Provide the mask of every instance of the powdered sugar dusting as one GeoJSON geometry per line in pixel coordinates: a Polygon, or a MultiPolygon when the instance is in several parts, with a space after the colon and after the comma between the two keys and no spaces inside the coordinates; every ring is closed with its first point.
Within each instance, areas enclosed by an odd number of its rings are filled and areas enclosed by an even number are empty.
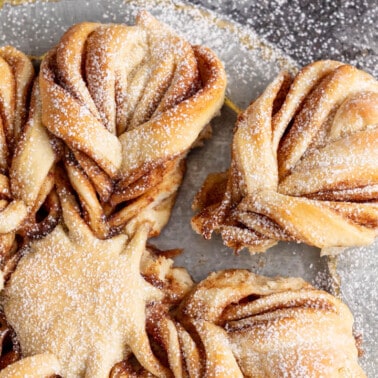
{"type": "MultiPolygon", "coordinates": [[[[294,68],[296,63],[261,39],[250,27],[254,27],[267,38],[284,48],[286,52],[300,60],[300,65],[321,57],[341,57],[345,48],[345,59],[352,63],[358,63],[376,76],[378,66],[374,46],[364,39],[374,28],[368,20],[374,19],[374,13],[362,12],[357,21],[338,14],[322,30],[313,23],[309,25],[303,15],[293,12],[290,18],[282,21],[282,8],[288,1],[272,1],[272,12],[262,13],[263,5],[255,5],[247,0],[222,2],[211,0],[203,2],[221,12],[225,12],[249,25],[245,28],[199,9],[177,3],[143,1],[137,2],[111,1],[107,2],[84,1],[30,4],[26,7],[15,7],[5,4],[0,13],[0,45],[11,44],[32,55],[41,55],[57,42],[65,30],[73,23],[82,21],[131,22],[140,8],[147,8],[162,21],[166,22],[188,38],[191,43],[203,43],[213,48],[224,62],[229,79],[228,96],[243,108],[263,90],[281,68],[294,68]],[[349,36],[347,32],[353,22],[360,22],[366,25],[367,33],[349,36]],[[357,43],[363,41],[366,56],[356,55],[357,43]],[[339,36],[344,42],[331,49],[333,35],[339,36]],[[258,29],[268,18],[273,26],[267,31],[258,29]],[[294,34],[306,39],[306,43],[296,47],[294,34]],[[291,35],[285,34],[294,22],[296,31],[291,35]],[[338,17],[345,17],[341,26],[335,26],[338,17]],[[310,30],[315,30],[316,38],[309,37],[310,30]],[[324,35],[328,36],[328,43],[323,46],[324,35]]],[[[327,286],[330,279],[326,266],[326,258],[318,258],[319,250],[296,243],[280,244],[268,253],[251,257],[244,253],[236,257],[222,245],[220,240],[205,241],[191,230],[189,220],[193,214],[190,207],[193,197],[208,173],[225,169],[229,166],[229,147],[235,116],[230,110],[223,109],[221,117],[214,120],[214,137],[204,150],[192,152],[189,160],[187,175],[172,219],[159,242],[162,247],[174,248],[178,246],[186,248],[186,252],[179,258],[179,263],[184,264],[197,279],[202,278],[210,271],[228,267],[245,267],[262,274],[275,275],[302,276],[321,287],[327,286]]],[[[365,368],[372,377],[377,375],[375,363],[377,347],[376,343],[378,327],[374,317],[377,303],[376,290],[377,268],[375,262],[376,245],[351,251],[340,257],[339,269],[343,287],[342,293],[351,307],[357,320],[356,329],[363,332],[365,355],[363,362],[365,368]],[[369,303],[373,308],[367,310],[369,303]]],[[[355,1],[328,3],[327,7],[339,7],[344,10],[357,5],[355,1]]],[[[319,24],[326,25],[326,21],[319,16],[319,24]]],[[[366,9],[365,2],[360,2],[361,8],[366,9]]],[[[293,1],[291,7],[295,8],[297,1],[293,1]]],[[[310,1],[309,8],[315,7],[310,1]]]]}
{"type": "Polygon", "coordinates": [[[15,7],[5,4],[2,10],[2,16],[0,28],[0,45],[7,43],[19,48],[26,53],[35,56],[45,53],[52,45],[56,44],[65,30],[74,23],[83,21],[120,22],[132,24],[137,13],[142,9],[148,10],[161,21],[165,22],[185,37],[193,44],[204,44],[212,48],[225,63],[230,82],[228,95],[241,107],[245,107],[252,98],[252,93],[263,88],[269,78],[273,77],[281,69],[293,69],[295,63],[267,42],[260,39],[252,29],[244,29],[226,20],[219,19],[216,14],[210,13],[200,8],[188,6],[177,2],[173,4],[166,1],[161,1],[157,3],[146,0],[140,1],[126,1],[117,0],[110,2],[100,2],[95,7],[91,1],[79,1],[68,4],[71,11],[67,12],[66,0],[55,3],[43,3],[39,2],[30,4],[26,7],[15,7]],[[38,13],[38,17],[33,16],[33,23],[25,22],[29,17],[38,13]],[[274,65],[270,64],[274,60],[274,65]]]}
{"type": "Polygon", "coordinates": [[[369,377],[374,377],[377,368],[376,364],[378,360],[378,339],[377,335],[378,327],[378,292],[377,288],[378,262],[377,258],[378,240],[374,244],[368,247],[351,249],[347,250],[337,258],[337,271],[340,277],[341,285],[341,294],[343,298],[348,304],[355,318],[355,327],[356,333],[362,336],[364,354],[361,362],[367,372],[369,377]]]}
{"type": "Polygon", "coordinates": [[[253,28],[262,36],[284,51],[302,66],[314,61],[326,58],[340,60],[357,66],[378,77],[378,56],[377,23],[378,9],[374,0],[323,1],[295,0],[273,0],[269,1],[229,0],[221,4],[216,0],[194,0],[194,4],[201,4],[207,7],[253,28]]]}
{"type": "Polygon", "coordinates": [[[148,341],[145,329],[145,307],[147,303],[162,298],[163,294],[143,279],[140,273],[140,260],[145,247],[146,230],[139,231],[127,247],[126,236],[122,235],[106,241],[96,239],[85,225],[76,220],[69,223],[70,233],[67,234],[60,225],[43,240],[33,243],[29,252],[21,261],[5,291],[4,310],[20,341],[24,357],[49,352],[59,357],[64,377],[106,377],[115,363],[121,360],[130,348],[137,356],[142,350],[152,367],[156,369],[156,362],[148,348],[148,341]]]}

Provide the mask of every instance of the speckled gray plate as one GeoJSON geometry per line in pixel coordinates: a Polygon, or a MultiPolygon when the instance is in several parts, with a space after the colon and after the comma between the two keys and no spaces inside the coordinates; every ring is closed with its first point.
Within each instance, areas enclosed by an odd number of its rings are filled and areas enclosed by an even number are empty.
{"type": "MultiPolygon", "coordinates": [[[[204,44],[214,49],[225,64],[229,82],[227,94],[241,108],[246,107],[251,100],[255,98],[281,69],[295,69],[296,63],[274,46],[264,41],[250,28],[220,17],[201,8],[165,1],[77,1],[62,0],[54,2],[36,2],[15,6],[5,4],[0,12],[0,45],[11,44],[31,55],[41,55],[57,42],[64,31],[72,24],[83,21],[118,22],[132,23],[138,9],[146,9],[187,37],[192,44],[204,44]]],[[[177,264],[185,266],[196,280],[202,279],[211,271],[227,268],[247,268],[259,274],[269,275],[300,276],[319,287],[330,289],[335,280],[329,271],[327,258],[321,258],[317,249],[300,244],[281,243],[264,254],[250,256],[246,251],[237,256],[224,246],[218,236],[207,242],[191,230],[190,223],[192,198],[209,172],[226,170],[229,164],[229,152],[235,115],[231,110],[223,108],[220,116],[213,121],[213,138],[205,143],[204,147],[193,151],[189,156],[186,176],[178,197],[171,220],[161,236],[152,242],[162,248],[184,248],[184,252],[177,260],[177,264]]],[[[341,293],[356,316],[356,331],[363,334],[365,354],[361,362],[371,378],[378,376],[378,356],[377,283],[378,269],[377,260],[374,256],[378,251],[378,243],[372,247],[348,251],[339,258],[337,272],[341,279],[341,293]]],[[[234,7],[238,7],[238,2],[234,1],[234,7]]]]}

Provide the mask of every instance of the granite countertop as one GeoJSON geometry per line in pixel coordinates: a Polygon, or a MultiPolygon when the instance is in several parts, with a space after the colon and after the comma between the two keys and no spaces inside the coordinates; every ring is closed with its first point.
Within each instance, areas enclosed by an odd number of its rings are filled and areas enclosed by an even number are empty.
{"type": "Polygon", "coordinates": [[[378,77],[378,8],[376,0],[283,0],[261,1],[237,0],[191,0],[190,3],[200,5],[229,17],[256,30],[258,34],[276,45],[300,64],[304,65],[312,61],[326,58],[344,61],[355,65],[378,77]]]}

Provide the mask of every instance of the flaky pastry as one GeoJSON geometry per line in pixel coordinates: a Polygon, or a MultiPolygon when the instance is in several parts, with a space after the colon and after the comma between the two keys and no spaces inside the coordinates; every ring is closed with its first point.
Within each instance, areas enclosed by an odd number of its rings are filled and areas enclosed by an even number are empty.
{"type": "MultiPolygon", "coordinates": [[[[171,370],[173,377],[276,377],[289,376],[298,378],[325,377],[366,377],[358,363],[358,351],[352,331],[353,318],[348,308],[339,300],[324,291],[318,290],[302,280],[295,278],[271,278],[259,276],[245,270],[227,270],[214,273],[195,286],[181,302],[178,308],[169,312],[157,311],[152,316],[154,326],[147,326],[152,342],[159,344],[155,349],[171,370]]],[[[110,378],[131,377],[153,377],[135,361],[125,360],[113,368],[110,378]]]]}
{"type": "MultiPolygon", "coordinates": [[[[59,359],[60,373],[63,377],[107,377],[112,367],[128,355],[133,354],[142,366],[157,376],[169,376],[169,371],[153,354],[146,331],[146,306],[155,301],[169,307],[178,302],[192,286],[192,281],[186,271],[172,267],[172,261],[147,251],[146,242],[149,231],[148,223],[141,225],[130,241],[125,234],[106,240],[98,239],[82,219],[73,196],[58,175],[57,182],[58,192],[63,209],[64,225],[58,225],[51,233],[41,240],[33,241],[24,253],[3,294],[2,302],[7,320],[15,331],[24,357],[39,355],[42,361],[44,356],[50,360],[49,352],[59,359]]],[[[46,369],[51,365],[45,362],[46,369]]]]}
{"type": "Polygon", "coordinates": [[[32,355],[11,365],[3,371],[28,371],[28,358],[38,358],[45,369],[57,369],[62,377],[199,377],[274,377],[291,376],[299,378],[324,377],[366,377],[358,363],[358,351],[352,331],[353,318],[349,310],[342,302],[326,292],[318,290],[299,278],[270,278],[256,275],[246,270],[227,270],[214,273],[195,286],[185,270],[171,267],[171,262],[162,256],[143,252],[148,231],[142,227],[129,242],[121,235],[105,241],[96,238],[80,217],[69,199],[64,205],[64,216],[69,229],[67,234],[60,225],[44,240],[33,242],[29,253],[22,258],[5,291],[3,300],[5,313],[16,331],[24,356],[32,355]]]}
{"type": "MultiPolygon", "coordinates": [[[[157,234],[166,223],[183,173],[183,159],[223,102],[226,80],[222,64],[208,48],[193,46],[145,12],[140,13],[135,26],[84,23],[73,26],[43,61],[40,75],[31,89],[34,73],[29,59],[9,46],[0,50],[0,247],[8,280],[2,293],[0,378],[19,377],[110,378],[133,377],[366,377],[357,362],[358,352],[352,332],[353,318],[347,307],[339,300],[297,278],[263,278],[245,270],[217,271],[195,286],[186,269],[174,267],[170,256],[179,251],[162,252],[146,244],[148,237],[157,234]],[[16,234],[23,238],[22,248],[15,244],[16,234]]],[[[219,228],[231,246],[265,247],[279,240],[300,240],[324,247],[342,226],[349,237],[345,243],[371,240],[377,223],[375,175],[357,168],[376,167],[375,135],[377,84],[371,77],[351,67],[335,62],[319,62],[304,69],[293,82],[282,74],[240,118],[234,138],[232,167],[228,173],[211,175],[195,202],[203,210],[194,223],[206,233],[219,228]],[[315,217],[332,223],[327,235],[315,217]],[[307,222],[298,227],[299,211],[306,210],[307,222]],[[322,168],[327,173],[336,166],[336,176],[325,177],[322,168]],[[346,157],[346,142],[353,155],[346,157]],[[261,154],[261,163],[250,159],[261,154]],[[348,87],[338,82],[348,79],[348,87]],[[310,172],[303,184],[299,181],[310,172]]]]}
{"type": "Polygon", "coordinates": [[[203,377],[280,377],[285,375],[299,377],[366,377],[357,362],[358,351],[352,332],[353,318],[347,307],[339,300],[325,292],[314,288],[299,278],[270,278],[258,276],[246,270],[230,270],[214,273],[198,284],[194,284],[185,269],[172,267],[172,261],[152,248],[145,248],[150,224],[141,224],[131,239],[123,234],[104,240],[97,238],[83,219],[63,170],[57,170],[55,177],[56,187],[63,209],[64,222],[42,239],[33,241],[24,249],[22,258],[3,291],[1,302],[8,322],[15,332],[23,358],[0,371],[0,377],[34,374],[39,377],[48,378],[53,373],[63,377],[203,377]]]}
{"type": "Polygon", "coordinates": [[[49,131],[65,143],[64,161],[70,182],[77,193],[87,222],[98,237],[105,238],[115,234],[128,223],[128,232],[132,234],[134,226],[146,218],[152,223],[151,234],[158,234],[168,219],[183,172],[183,159],[188,151],[201,135],[205,127],[223,104],[226,81],[224,69],[218,58],[210,49],[200,46],[193,46],[146,12],[141,12],[137,18],[135,26],[89,23],[76,24],[66,32],[59,43],[43,60],[39,80],[41,89],[42,117],[43,123],[49,131]]]}
{"type": "Polygon", "coordinates": [[[349,65],[334,61],[320,61],[309,65],[300,71],[293,80],[287,73],[280,74],[267,88],[238,118],[232,143],[232,163],[228,172],[210,175],[197,195],[193,205],[199,212],[192,220],[192,226],[199,233],[210,239],[213,230],[221,233],[224,243],[236,250],[246,247],[252,252],[264,251],[281,240],[303,242],[323,249],[323,253],[330,253],[334,247],[357,246],[371,244],[378,232],[378,82],[370,75],[349,65]]]}
{"type": "Polygon", "coordinates": [[[13,47],[7,46],[0,48],[0,196],[0,239],[1,271],[6,279],[18,260],[16,235],[40,237],[54,226],[58,217],[56,197],[52,194],[53,182],[53,175],[51,171],[55,159],[55,155],[50,144],[50,139],[41,124],[40,103],[37,84],[32,88],[34,77],[34,69],[28,57],[13,47]],[[38,213],[43,210],[44,215],[38,213]]]}
{"type": "Polygon", "coordinates": [[[34,71],[31,63],[25,55],[12,47],[7,46],[0,48],[0,241],[1,271],[6,275],[8,271],[12,269],[13,252],[15,248],[15,231],[19,229],[27,214],[27,209],[25,203],[20,199],[14,198],[10,187],[10,168],[16,142],[19,136],[22,127],[26,120],[27,115],[26,104],[28,94],[34,75],[34,71]]]}
{"type": "Polygon", "coordinates": [[[181,303],[178,316],[182,324],[193,328],[200,338],[208,359],[202,363],[204,377],[280,377],[284,376],[301,377],[366,377],[358,363],[358,352],[352,330],[353,318],[348,308],[339,300],[324,291],[317,290],[303,280],[294,278],[271,278],[259,276],[245,270],[228,270],[214,273],[200,283],[181,303]]]}

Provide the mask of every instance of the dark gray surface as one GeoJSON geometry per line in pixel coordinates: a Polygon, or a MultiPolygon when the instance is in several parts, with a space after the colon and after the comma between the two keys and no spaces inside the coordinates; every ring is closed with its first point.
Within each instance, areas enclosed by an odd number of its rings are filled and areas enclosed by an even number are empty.
{"type": "Polygon", "coordinates": [[[302,66],[312,61],[326,58],[344,61],[355,65],[368,71],[376,77],[378,76],[378,2],[374,0],[353,0],[349,1],[341,0],[334,1],[316,0],[278,0],[266,1],[228,0],[224,1],[210,0],[193,0],[189,3],[200,5],[227,16],[240,23],[252,27],[258,34],[274,44],[294,59],[302,66]]]}

